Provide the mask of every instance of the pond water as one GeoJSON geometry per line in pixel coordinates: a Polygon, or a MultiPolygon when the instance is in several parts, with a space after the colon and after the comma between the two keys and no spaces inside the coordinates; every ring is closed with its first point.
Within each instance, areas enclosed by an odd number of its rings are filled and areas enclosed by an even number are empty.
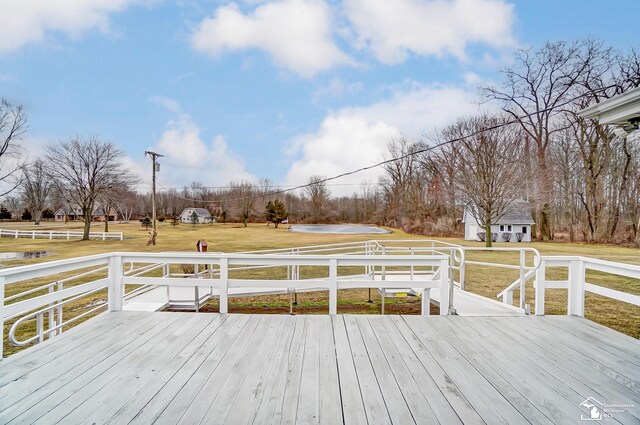
{"type": "Polygon", "coordinates": [[[376,226],[370,225],[340,224],[335,225],[333,224],[302,224],[298,225],[292,225],[288,228],[290,232],[307,233],[338,234],[386,234],[391,233],[390,231],[376,226]]]}
{"type": "Polygon", "coordinates": [[[50,255],[50,251],[35,251],[31,252],[0,252],[0,260],[9,260],[24,259],[28,259],[44,257],[50,255]]]}

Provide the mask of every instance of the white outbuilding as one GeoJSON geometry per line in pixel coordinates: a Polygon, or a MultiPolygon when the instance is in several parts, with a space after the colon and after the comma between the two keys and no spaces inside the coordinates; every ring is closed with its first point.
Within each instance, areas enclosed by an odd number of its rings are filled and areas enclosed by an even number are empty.
{"type": "MultiPolygon", "coordinates": [[[[515,201],[503,216],[491,225],[491,236],[495,242],[531,242],[531,227],[534,223],[531,213],[531,209],[529,203],[525,201],[515,201]]],[[[463,218],[463,222],[465,226],[465,240],[482,241],[486,239],[486,231],[469,208],[465,208],[463,218]]]]}
{"type": "Polygon", "coordinates": [[[197,216],[197,224],[202,224],[209,223],[211,218],[211,214],[206,208],[200,208],[190,207],[184,209],[180,216],[181,223],[189,224],[193,224],[193,213],[195,212],[197,216]]]}

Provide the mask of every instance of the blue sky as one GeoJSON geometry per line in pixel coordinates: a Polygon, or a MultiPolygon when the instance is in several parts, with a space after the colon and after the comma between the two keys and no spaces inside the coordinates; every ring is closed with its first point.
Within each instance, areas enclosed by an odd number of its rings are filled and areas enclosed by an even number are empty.
{"type": "MultiPolygon", "coordinates": [[[[332,175],[381,160],[387,142],[400,135],[418,137],[450,122],[460,115],[477,112],[476,87],[479,82],[499,81],[498,68],[508,64],[515,48],[595,35],[623,51],[639,42],[637,26],[624,24],[640,13],[640,1],[461,0],[436,2],[423,0],[281,0],[277,1],[117,0],[70,0],[63,2],[32,0],[0,0],[0,96],[25,107],[31,124],[23,142],[32,157],[39,155],[44,144],[76,134],[96,134],[117,144],[127,154],[126,160],[147,184],[150,165],[143,152],[150,148],[166,155],[160,175],[161,187],[179,187],[197,179],[208,186],[225,186],[230,180],[268,178],[278,184],[302,184],[312,175],[332,175]]],[[[357,191],[359,182],[377,179],[377,170],[339,182],[353,185],[333,187],[334,194],[357,191]]]]}

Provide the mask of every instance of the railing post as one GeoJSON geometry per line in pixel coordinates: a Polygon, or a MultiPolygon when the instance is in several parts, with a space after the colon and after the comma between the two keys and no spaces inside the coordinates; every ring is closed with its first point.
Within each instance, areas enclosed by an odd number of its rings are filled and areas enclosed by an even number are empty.
{"type": "MultiPolygon", "coordinates": [[[[62,332],[62,328],[61,326],[63,322],[63,307],[64,306],[60,305],[60,301],[58,302],[57,311],[57,315],[56,319],[57,321],[56,325],[59,326],[56,332],[57,335],[60,335],[62,332]]],[[[57,281],[57,290],[60,291],[63,289],[63,282],[59,281],[58,283],[57,281]]]]}
{"type": "Polygon", "coordinates": [[[568,281],[569,279],[568,302],[567,315],[571,315],[575,316],[584,317],[584,295],[585,273],[584,263],[581,258],[575,260],[571,260],[569,264],[568,281]]]}
{"type": "Polygon", "coordinates": [[[44,342],[44,313],[40,313],[36,315],[36,332],[38,336],[38,342],[40,343],[44,342]]]}
{"type": "MultiPolygon", "coordinates": [[[[50,331],[55,325],[55,308],[54,310],[55,303],[50,303],[48,306],[52,308],[47,311],[48,317],[48,327],[50,331]]],[[[49,287],[49,293],[56,291],[52,283],[49,287]]],[[[53,337],[55,334],[50,332],[49,334],[49,338],[53,337]]]]}
{"type": "Polygon", "coordinates": [[[5,294],[5,277],[0,275],[0,359],[4,358],[3,357],[4,347],[4,306],[5,300],[4,302],[5,294]]]}
{"type": "Polygon", "coordinates": [[[330,259],[329,262],[329,315],[337,315],[337,259],[330,259]]]}
{"type": "Polygon", "coordinates": [[[109,283],[108,290],[108,303],[109,311],[112,312],[121,311],[123,302],[123,264],[122,257],[118,255],[112,255],[109,259],[108,279],[109,283]]]}
{"type": "MultiPolygon", "coordinates": [[[[382,280],[386,280],[386,268],[384,264],[381,267],[381,278],[382,280]]],[[[384,245],[382,248],[382,256],[384,257],[386,254],[386,248],[384,245]]]]}
{"type": "Polygon", "coordinates": [[[195,312],[199,312],[199,288],[198,286],[194,286],[194,290],[195,304],[194,303],[195,308],[195,312]]]}
{"type": "Polygon", "coordinates": [[[522,248],[520,251],[520,298],[519,305],[521,309],[524,309],[526,301],[525,298],[526,293],[525,284],[525,271],[524,267],[526,266],[526,253],[522,248]]]}
{"type": "Polygon", "coordinates": [[[429,316],[430,314],[430,306],[431,302],[430,292],[431,288],[424,288],[422,295],[421,315],[424,316],[429,316]]]}
{"type": "Polygon", "coordinates": [[[502,302],[509,305],[513,305],[513,292],[510,290],[507,291],[506,290],[503,296],[502,302]]]}
{"type": "Polygon", "coordinates": [[[465,274],[466,262],[465,264],[466,258],[463,248],[462,250],[461,248],[461,260],[460,267],[459,271],[460,285],[461,290],[466,290],[465,274]]]}
{"type": "Polygon", "coordinates": [[[545,269],[546,265],[544,259],[540,258],[539,262],[539,266],[536,272],[535,285],[535,315],[540,316],[545,315],[545,281],[546,271],[545,269]]]}
{"type": "MultiPolygon", "coordinates": [[[[410,268],[410,280],[413,281],[414,279],[414,268],[413,263],[410,268]]],[[[413,247],[410,247],[410,255],[413,256],[414,254],[414,252],[413,247]]]]}
{"type": "Polygon", "coordinates": [[[449,260],[446,258],[440,261],[440,315],[449,315],[450,303],[450,299],[449,284],[450,286],[449,277],[449,260]]]}
{"type": "Polygon", "coordinates": [[[220,258],[220,276],[219,299],[219,312],[223,314],[228,313],[228,258],[220,258]]]}

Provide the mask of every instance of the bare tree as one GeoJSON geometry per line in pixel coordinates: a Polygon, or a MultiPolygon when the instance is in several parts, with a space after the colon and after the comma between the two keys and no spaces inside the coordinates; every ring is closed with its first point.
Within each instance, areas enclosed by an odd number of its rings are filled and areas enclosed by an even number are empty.
{"type": "Polygon", "coordinates": [[[18,196],[9,196],[4,199],[3,204],[11,214],[13,220],[20,220],[23,211],[25,207],[25,203],[24,203],[22,198],[18,196]]]}
{"type": "Polygon", "coordinates": [[[326,184],[321,176],[312,176],[309,180],[308,184],[304,189],[304,191],[307,203],[308,212],[311,220],[315,223],[320,223],[326,220],[328,215],[327,210],[330,194],[326,184]]]}
{"type": "Polygon", "coordinates": [[[120,188],[115,192],[114,197],[115,201],[114,202],[115,207],[120,216],[123,221],[130,221],[133,214],[138,203],[138,196],[139,196],[136,192],[132,191],[127,188],[120,188]]]}
{"type": "Polygon", "coordinates": [[[406,138],[402,138],[397,140],[394,140],[387,145],[387,154],[384,159],[398,158],[396,160],[386,163],[383,167],[385,174],[380,178],[379,183],[385,196],[386,202],[385,220],[394,226],[401,227],[404,218],[408,217],[408,211],[410,207],[409,200],[415,178],[418,164],[415,155],[411,155],[419,148],[416,143],[406,138]]]}
{"type": "Polygon", "coordinates": [[[557,42],[546,44],[538,51],[522,50],[515,56],[515,65],[504,69],[502,72],[506,80],[502,87],[486,87],[482,89],[485,98],[501,102],[503,110],[518,121],[522,129],[534,142],[536,149],[537,200],[539,204],[539,215],[538,219],[540,235],[543,240],[552,239],[551,224],[551,209],[554,193],[552,172],[547,156],[550,144],[555,133],[563,130],[562,122],[559,118],[563,111],[562,107],[568,103],[575,94],[576,82],[582,78],[589,61],[586,57],[580,58],[580,52],[585,46],[585,42],[557,42]]]}
{"type": "Polygon", "coordinates": [[[67,193],[70,200],[82,210],[84,222],[84,229],[83,240],[88,240],[95,202],[98,197],[115,188],[126,188],[137,180],[124,166],[120,160],[123,154],[113,143],[104,141],[96,136],[91,136],[87,138],[75,137],[47,146],[47,153],[45,157],[47,172],[62,192],[67,193]]]}
{"type": "Polygon", "coordinates": [[[505,120],[499,117],[483,115],[478,117],[460,120],[455,124],[453,132],[459,132],[460,136],[476,133],[481,130],[485,130],[473,136],[463,138],[456,146],[460,149],[458,170],[459,189],[467,201],[472,214],[485,229],[486,233],[486,247],[492,247],[491,225],[501,218],[509,209],[518,198],[521,193],[521,136],[516,126],[506,126],[494,128],[505,120]]]}
{"type": "Polygon", "coordinates": [[[0,99],[0,184],[2,185],[0,191],[0,196],[6,195],[18,187],[21,181],[19,174],[23,166],[20,162],[21,152],[22,152],[18,143],[27,129],[27,118],[22,106],[13,107],[6,99],[0,99]]]}
{"type": "Polygon", "coordinates": [[[47,205],[53,185],[46,172],[44,163],[40,158],[24,169],[24,176],[22,188],[22,193],[27,205],[31,212],[36,225],[39,225],[42,213],[47,205]]]}
{"type": "Polygon", "coordinates": [[[235,203],[240,217],[245,228],[247,226],[248,221],[254,213],[254,205],[257,198],[257,192],[255,186],[251,183],[247,181],[242,181],[238,182],[230,182],[230,192],[235,199],[235,203]]]}

